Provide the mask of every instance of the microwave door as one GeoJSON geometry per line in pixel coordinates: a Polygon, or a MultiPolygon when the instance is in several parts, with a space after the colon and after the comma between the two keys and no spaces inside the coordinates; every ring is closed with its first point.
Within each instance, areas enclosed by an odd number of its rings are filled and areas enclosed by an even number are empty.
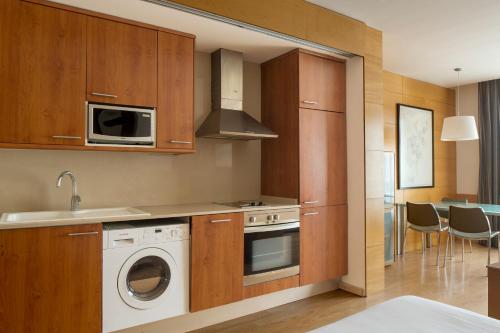
{"type": "Polygon", "coordinates": [[[155,124],[154,117],[154,110],[136,109],[121,107],[93,105],[89,108],[89,138],[91,142],[102,143],[130,143],[139,143],[150,144],[154,143],[154,128],[155,124]]]}

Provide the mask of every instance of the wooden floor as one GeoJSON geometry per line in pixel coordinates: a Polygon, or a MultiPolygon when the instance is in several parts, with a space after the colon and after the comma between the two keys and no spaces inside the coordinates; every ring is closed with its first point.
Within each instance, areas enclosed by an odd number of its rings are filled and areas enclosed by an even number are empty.
{"type": "MultiPolygon", "coordinates": [[[[385,290],[363,298],[338,290],[281,306],[212,326],[194,332],[200,333],[215,332],[250,332],[254,333],[297,332],[304,332],[327,324],[363,310],[367,307],[401,295],[416,295],[461,307],[483,314],[487,314],[487,279],[486,272],[487,249],[483,247],[474,245],[472,253],[465,253],[465,260],[461,263],[461,247],[457,246],[456,250],[457,254],[454,260],[448,260],[446,268],[435,266],[435,248],[423,255],[419,252],[408,253],[404,258],[399,257],[394,265],[386,267],[385,276],[385,290]]],[[[496,262],[498,257],[496,249],[492,249],[492,263],[496,262]]]]}

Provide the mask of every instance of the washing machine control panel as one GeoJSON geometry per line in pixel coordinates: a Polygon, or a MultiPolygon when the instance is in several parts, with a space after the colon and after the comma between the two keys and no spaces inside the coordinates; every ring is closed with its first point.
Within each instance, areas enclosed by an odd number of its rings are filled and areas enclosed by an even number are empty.
{"type": "Polygon", "coordinates": [[[175,225],[168,225],[139,228],[139,244],[151,244],[167,242],[172,241],[178,241],[182,240],[189,239],[189,224],[179,224],[175,225]]]}

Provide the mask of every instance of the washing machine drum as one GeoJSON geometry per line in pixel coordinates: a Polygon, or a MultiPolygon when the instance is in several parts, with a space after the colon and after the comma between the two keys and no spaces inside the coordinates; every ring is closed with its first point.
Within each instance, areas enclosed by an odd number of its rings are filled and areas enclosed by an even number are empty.
{"type": "Polygon", "coordinates": [[[174,259],[165,251],[158,248],[145,248],[135,253],[127,259],[123,265],[118,276],[118,290],[121,297],[125,303],[134,308],[139,309],[147,309],[152,308],[165,301],[168,296],[169,292],[175,285],[177,277],[177,269],[174,259]]]}

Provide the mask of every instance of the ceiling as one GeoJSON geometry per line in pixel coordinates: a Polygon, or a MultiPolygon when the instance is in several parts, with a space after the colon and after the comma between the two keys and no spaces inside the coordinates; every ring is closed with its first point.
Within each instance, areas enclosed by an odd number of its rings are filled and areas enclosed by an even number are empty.
{"type": "Polygon", "coordinates": [[[297,47],[313,50],[320,53],[329,53],[324,51],[301,45],[294,42],[281,39],[226,23],[150,3],[145,1],[136,0],[52,0],[56,2],[99,12],[158,26],[172,29],[196,35],[196,50],[202,52],[212,52],[220,48],[225,48],[242,52],[246,62],[262,63],[297,47]]]}
{"type": "Polygon", "coordinates": [[[461,84],[477,82],[500,78],[500,1],[495,0],[335,0],[308,0],[308,1],[362,21],[368,25],[383,31],[383,55],[384,69],[406,76],[447,87],[456,86],[456,75],[452,69],[456,67],[462,67],[461,84]]]}

